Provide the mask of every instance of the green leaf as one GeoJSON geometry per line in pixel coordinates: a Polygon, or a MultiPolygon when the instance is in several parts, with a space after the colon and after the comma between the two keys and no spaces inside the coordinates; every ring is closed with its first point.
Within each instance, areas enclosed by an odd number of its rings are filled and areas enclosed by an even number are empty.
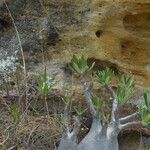
{"type": "Polygon", "coordinates": [[[141,118],[142,118],[142,124],[145,126],[150,126],[150,111],[144,111],[141,118]]]}
{"type": "Polygon", "coordinates": [[[75,110],[78,116],[80,116],[87,111],[87,108],[85,108],[85,109],[80,106],[82,105],[78,105],[77,109],[76,107],[75,110]]]}
{"type": "Polygon", "coordinates": [[[82,54],[80,60],[82,60],[78,62],[80,62],[80,67],[83,67],[88,66],[87,63],[87,58],[83,57],[85,56],[83,55],[82,54]]]}
{"type": "Polygon", "coordinates": [[[103,112],[102,115],[104,122],[108,123],[110,118],[110,114],[109,113],[103,112]]]}
{"type": "Polygon", "coordinates": [[[150,91],[146,91],[144,94],[144,98],[145,104],[147,108],[150,108],[150,91]]]}
{"type": "Polygon", "coordinates": [[[78,55],[73,55],[72,59],[71,60],[70,65],[69,65],[73,71],[81,75],[82,75],[89,71],[93,68],[94,64],[94,62],[90,67],[87,62],[87,58],[83,55],[82,55],[78,57],[76,56],[78,55]]]}
{"type": "Polygon", "coordinates": [[[40,111],[40,109],[38,107],[30,106],[30,110],[34,116],[37,115],[39,115],[40,111]]]}
{"type": "Polygon", "coordinates": [[[144,96],[145,104],[148,108],[149,103],[148,105],[148,98],[146,93],[144,93],[144,96]]]}
{"type": "Polygon", "coordinates": [[[147,127],[150,127],[150,91],[146,91],[144,94],[144,102],[143,102],[140,104],[139,104],[138,108],[139,112],[142,122],[143,125],[147,127]]]}
{"type": "Polygon", "coordinates": [[[49,81],[48,77],[47,72],[45,67],[44,71],[45,72],[38,77],[38,82],[39,90],[41,94],[43,97],[47,97],[51,89],[56,83],[57,82],[53,80],[55,79],[50,79],[49,81]]]}
{"type": "Polygon", "coordinates": [[[119,105],[124,105],[131,97],[133,93],[134,85],[134,81],[133,77],[129,76],[122,75],[119,79],[119,81],[120,81],[116,91],[115,93],[115,97],[118,101],[119,105]]]}
{"type": "Polygon", "coordinates": [[[80,65],[75,63],[76,62],[72,62],[72,66],[75,72],[79,73],[77,74],[82,74],[82,70],[80,69],[80,65]]]}
{"type": "Polygon", "coordinates": [[[102,108],[104,104],[104,101],[103,101],[98,97],[95,95],[92,96],[92,101],[95,108],[98,110],[102,108]]]}
{"type": "Polygon", "coordinates": [[[21,120],[21,116],[19,108],[17,104],[13,104],[11,109],[12,119],[13,123],[16,125],[18,125],[21,120]]]}
{"type": "Polygon", "coordinates": [[[69,106],[71,104],[72,100],[72,92],[71,94],[68,92],[66,92],[64,98],[62,98],[62,99],[66,106],[69,106]]]}
{"type": "Polygon", "coordinates": [[[95,65],[95,63],[94,61],[89,69],[89,71],[92,70],[95,65]]]}
{"type": "Polygon", "coordinates": [[[113,74],[113,71],[109,68],[104,69],[106,70],[100,71],[97,73],[95,73],[94,78],[95,80],[103,86],[107,85],[111,82],[113,74]]]}

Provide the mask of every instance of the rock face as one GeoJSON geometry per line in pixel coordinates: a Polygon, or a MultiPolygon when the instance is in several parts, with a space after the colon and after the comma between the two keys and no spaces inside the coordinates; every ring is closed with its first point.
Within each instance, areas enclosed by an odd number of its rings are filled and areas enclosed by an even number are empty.
{"type": "MultiPolygon", "coordinates": [[[[55,30],[53,26],[48,20],[44,13],[40,3],[36,1],[18,0],[14,0],[16,1],[7,1],[7,4],[13,18],[19,34],[22,46],[26,60],[27,65],[27,69],[29,64],[28,61],[32,58],[33,58],[31,62],[36,60],[32,56],[38,52],[40,53],[40,51],[44,48],[48,47],[55,44],[56,40],[57,38],[58,40],[58,34],[55,30]]],[[[0,72],[4,72],[4,70],[8,73],[11,69],[8,68],[15,68],[15,61],[10,61],[9,65],[8,63],[10,59],[18,61],[18,55],[21,54],[20,48],[17,36],[12,19],[9,12],[6,7],[5,3],[2,3],[0,9],[0,36],[1,40],[0,47],[0,54],[1,60],[0,60],[4,65],[1,65],[0,72]],[[5,64],[6,64],[6,68],[5,69],[5,64]]]]}
{"type": "Polygon", "coordinates": [[[97,32],[95,33],[101,32],[101,37],[98,33],[96,41],[95,39],[93,43],[96,50],[96,55],[98,59],[100,58],[109,60],[114,63],[122,70],[126,72],[130,72],[136,76],[139,84],[144,84],[149,86],[150,82],[150,71],[149,67],[150,59],[149,60],[150,54],[150,37],[149,39],[150,31],[150,22],[149,18],[150,12],[150,4],[146,3],[120,3],[116,4],[116,3],[105,6],[107,7],[101,6],[105,8],[99,16],[98,13],[100,10],[99,3],[95,2],[93,6],[96,14],[93,18],[94,21],[92,22],[93,28],[97,32]]]}
{"type": "MultiPolygon", "coordinates": [[[[32,68],[37,68],[37,63],[41,61],[42,48],[46,56],[46,60],[51,59],[51,67],[58,68],[63,66],[62,64],[66,63],[73,53],[85,53],[92,59],[99,60],[100,64],[103,61],[111,63],[116,65],[117,69],[127,73],[132,73],[135,77],[139,85],[147,87],[150,85],[150,18],[150,5],[149,0],[118,0],[114,1],[108,0],[74,0],[76,1],[68,0],[59,1],[61,0],[38,0],[40,1],[32,0],[7,0],[8,6],[13,16],[20,35],[28,69],[32,68]]],[[[15,55],[15,57],[20,54],[15,30],[5,5],[2,1],[0,4],[0,34],[1,38],[0,49],[0,56],[5,56],[5,59],[10,56],[15,55]]]]}

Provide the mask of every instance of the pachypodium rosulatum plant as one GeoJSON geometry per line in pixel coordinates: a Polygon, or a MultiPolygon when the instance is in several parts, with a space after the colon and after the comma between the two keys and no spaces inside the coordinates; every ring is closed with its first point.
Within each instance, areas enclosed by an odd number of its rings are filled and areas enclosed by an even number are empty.
{"type": "MultiPolygon", "coordinates": [[[[93,119],[90,130],[84,138],[78,143],[77,136],[79,134],[80,124],[80,118],[76,123],[76,124],[72,130],[69,130],[73,132],[65,132],[64,135],[60,141],[59,150],[115,150],[119,150],[118,141],[117,137],[120,131],[131,127],[135,127],[139,126],[150,127],[150,91],[144,92],[144,101],[138,107],[138,111],[125,117],[120,118],[119,113],[121,106],[125,105],[132,96],[134,92],[134,80],[132,76],[119,75],[121,76],[115,78],[114,71],[109,68],[104,69],[106,70],[99,71],[96,73],[94,73],[93,79],[98,82],[100,86],[105,88],[110,94],[110,100],[112,103],[111,111],[106,112],[105,110],[106,104],[103,100],[92,93],[92,85],[87,82],[85,78],[85,74],[93,68],[94,64],[88,66],[87,59],[84,55],[80,56],[74,55],[70,63],[72,70],[80,76],[81,86],[83,87],[83,91],[86,103],[88,107],[93,119]],[[118,79],[118,84],[116,89],[112,89],[111,83],[112,79],[118,79]]],[[[80,107],[76,112],[81,118],[81,114],[86,110],[80,107]]]]}
{"type": "Polygon", "coordinates": [[[87,110],[82,109],[80,106],[76,108],[75,109],[75,110],[77,114],[77,116],[74,116],[74,121],[75,121],[73,129],[70,125],[70,117],[69,113],[70,109],[69,109],[72,103],[72,94],[69,94],[68,92],[66,93],[65,94],[65,95],[63,99],[62,99],[65,105],[64,113],[61,117],[61,121],[65,128],[65,132],[62,137],[62,141],[61,139],[58,149],[59,150],[76,150],[78,145],[77,144],[77,134],[79,133],[80,127],[80,119],[81,115],[87,110]]]}

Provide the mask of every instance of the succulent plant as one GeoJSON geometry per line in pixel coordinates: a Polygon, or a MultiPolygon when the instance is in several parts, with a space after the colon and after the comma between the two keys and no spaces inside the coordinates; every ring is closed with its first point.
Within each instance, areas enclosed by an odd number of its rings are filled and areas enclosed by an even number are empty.
{"type": "Polygon", "coordinates": [[[111,82],[113,74],[113,70],[109,69],[111,68],[106,68],[105,70],[99,71],[98,72],[94,74],[94,79],[103,86],[107,85],[111,82]]]}
{"type": "Polygon", "coordinates": [[[149,127],[150,127],[150,91],[148,91],[144,93],[144,102],[139,105],[139,112],[142,122],[143,125],[149,127]]]}
{"type": "Polygon", "coordinates": [[[115,97],[117,100],[119,104],[120,105],[124,105],[129,99],[132,95],[133,93],[134,85],[134,81],[133,77],[129,76],[121,75],[121,77],[119,79],[119,84],[115,93],[115,97]]]}
{"type": "Polygon", "coordinates": [[[70,66],[72,70],[80,75],[82,75],[89,71],[94,67],[95,63],[94,63],[90,66],[88,65],[87,58],[83,55],[79,56],[75,55],[74,54],[71,60],[70,65],[70,66]]]}

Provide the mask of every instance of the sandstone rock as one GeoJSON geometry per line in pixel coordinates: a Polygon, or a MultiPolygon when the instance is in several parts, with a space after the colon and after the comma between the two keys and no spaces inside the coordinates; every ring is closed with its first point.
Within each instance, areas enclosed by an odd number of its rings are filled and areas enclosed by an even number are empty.
{"type": "MultiPolygon", "coordinates": [[[[92,59],[94,59],[115,64],[118,70],[135,75],[136,80],[138,85],[145,87],[149,87],[150,83],[150,72],[149,67],[150,59],[150,52],[149,48],[150,44],[150,5],[149,0],[118,0],[114,1],[110,0],[92,0],[94,1],[86,0],[74,0],[76,1],[68,0],[50,0],[52,1],[44,0],[37,1],[33,0],[16,0],[12,1],[8,0],[7,3],[13,16],[21,38],[22,44],[25,54],[27,65],[31,67],[32,62],[41,62],[41,49],[44,49],[48,61],[51,57],[51,62],[58,60],[58,67],[68,62],[73,53],[83,53],[87,55],[92,59]]],[[[7,48],[11,56],[18,47],[18,43],[15,36],[16,34],[10,18],[4,4],[1,1],[0,6],[0,26],[1,44],[1,54],[4,55],[4,52],[7,48]]],[[[34,64],[33,68],[38,68],[38,64],[34,64]]]]}

